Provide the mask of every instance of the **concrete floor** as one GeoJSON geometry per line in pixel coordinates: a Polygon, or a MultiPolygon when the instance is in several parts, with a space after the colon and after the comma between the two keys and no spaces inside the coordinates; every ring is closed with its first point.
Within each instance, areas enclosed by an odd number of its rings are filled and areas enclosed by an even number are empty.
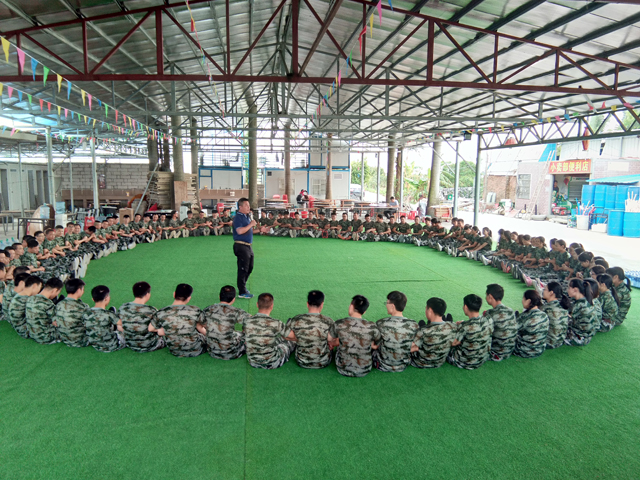
{"type": "MultiPolygon", "coordinates": [[[[609,236],[605,233],[601,233],[570,228],[565,225],[547,221],[535,221],[512,218],[491,214],[480,214],[479,227],[487,227],[491,229],[496,240],[498,229],[516,230],[519,234],[528,234],[534,236],[543,236],[548,241],[552,238],[564,239],[568,244],[575,242],[583,244],[586,250],[605,258],[611,266],[619,266],[627,270],[640,270],[640,239],[636,238],[609,236]]],[[[473,223],[473,212],[459,212],[459,217],[464,219],[468,223],[473,223]]]]}

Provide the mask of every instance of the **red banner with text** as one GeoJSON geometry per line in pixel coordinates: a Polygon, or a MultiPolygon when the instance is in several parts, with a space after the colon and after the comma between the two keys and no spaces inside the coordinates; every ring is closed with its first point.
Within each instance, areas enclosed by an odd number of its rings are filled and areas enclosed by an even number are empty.
{"type": "Polygon", "coordinates": [[[549,167],[549,174],[589,174],[591,171],[591,165],[592,161],[589,159],[585,160],[579,160],[557,161],[550,162],[549,167]]]}

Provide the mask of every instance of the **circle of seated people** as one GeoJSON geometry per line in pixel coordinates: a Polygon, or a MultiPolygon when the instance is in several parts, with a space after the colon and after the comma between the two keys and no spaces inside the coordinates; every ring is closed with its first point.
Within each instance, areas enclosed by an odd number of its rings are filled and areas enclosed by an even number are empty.
{"type": "MultiPolygon", "coordinates": [[[[231,285],[221,288],[219,302],[204,309],[189,304],[193,288],[185,283],[176,287],[173,304],[159,310],[148,305],[152,287],[144,281],[133,285],[133,301],[109,310],[110,296],[108,287],[101,285],[92,289],[93,309],[83,302],[84,282],[74,274],[64,285],[68,297],[60,297],[64,281],[42,266],[38,258],[56,251],[50,242],[60,237],[58,229],[23,239],[27,249],[17,266],[10,250],[0,253],[0,274],[4,288],[2,313],[20,336],[45,344],[61,342],[74,347],[93,346],[97,351],[112,352],[126,347],[141,353],[167,347],[174,356],[192,357],[207,352],[214,358],[230,360],[246,354],[252,367],[272,369],[282,366],[294,352],[297,363],[304,368],[325,368],[334,359],[338,372],[347,376],[365,376],[372,368],[399,373],[409,366],[435,369],[446,361],[461,368],[476,369],[488,360],[501,361],[512,355],[528,358],[538,357],[547,349],[565,345],[586,346],[597,332],[606,332],[625,321],[631,302],[629,286],[622,267],[604,268],[605,261],[583,251],[579,244],[571,244],[567,253],[564,240],[554,240],[548,256],[538,256],[535,249],[546,251],[544,239],[501,230],[497,251],[486,248],[492,232],[459,224],[458,218],[448,233],[436,221],[416,219],[410,232],[385,222],[389,238],[432,247],[456,257],[467,251],[467,256],[498,267],[525,281],[536,268],[536,290],[524,291],[521,314],[503,304],[504,290],[499,284],[488,285],[484,296],[491,309],[482,312],[482,298],[471,293],[462,300],[462,311],[468,320],[452,323],[445,300],[431,297],[425,304],[426,321],[417,322],[402,315],[408,298],[397,290],[388,294],[386,305],[388,316],[374,323],[364,319],[370,300],[358,294],[351,299],[346,318],[335,321],[322,314],[324,295],[319,289],[308,293],[308,310],[285,323],[271,317],[275,298],[267,292],[258,296],[258,314],[252,315],[234,306],[236,291],[231,285]]],[[[100,257],[99,253],[111,252],[120,242],[147,241],[146,234],[161,239],[165,230],[130,224],[125,217],[123,225],[110,218],[85,236],[94,250],[83,254],[74,237],[62,237],[70,258],[100,257]]],[[[342,224],[336,238],[359,240],[370,233],[356,223],[357,215],[342,238],[342,224]]],[[[258,225],[260,234],[275,234],[274,225],[258,225]]],[[[42,259],[68,262],[67,254],[42,259]]],[[[202,223],[175,230],[201,229],[202,223]]],[[[19,253],[23,245],[14,245],[13,254],[19,253]]],[[[408,224],[404,218],[397,225],[408,224]]],[[[172,233],[163,238],[177,238],[172,233]]]]}

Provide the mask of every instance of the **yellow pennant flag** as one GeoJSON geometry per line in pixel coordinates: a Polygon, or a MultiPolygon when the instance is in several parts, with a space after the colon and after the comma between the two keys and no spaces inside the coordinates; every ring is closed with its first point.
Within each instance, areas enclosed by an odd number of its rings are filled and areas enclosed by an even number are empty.
{"type": "Polygon", "coordinates": [[[86,105],[85,101],[86,93],[84,90],[81,90],[81,94],[83,103],[83,105],[86,105]]]}
{"type": "MultiPolygon", "coordinates": [[[[611,109],[614,113],[617,109],[617,106],[616,105],[612,105],[611,108],[611,109]]],[[[0,95],[1,93],[1,88],[0,90],[0,95]]]]}
{"type": "Polygon", "coordinates": [[[61,107],[59,106],[57,106],[58,114],[59,117],[61,114],[61,107]]]}
{"type": "Polygon", "coordinates": [[[88,119],[86,115],[84,115],[85,123],[89,124],[88,123],[88,119]]]}
{"type": "Polygon", "coordinates": [[[372,38],[373,34],[373,13],[370,17],[370,38],[372,38]]]}
{"type": "Polygon", "coordinates": [[[58,92],[59,93],[61,89],[62,76],[58,74],[57,75],[58,92]]]}
{"type": "Polygon", "coordinates": [[[8,63],[9,55],[9,51],[10,43],[3,37],[2,36],[1,41],[3,50],[4,50],[6,62],[8,63]]]}
{"type": "Polygon", "coordinates": [[[95,128],[96,120],[97,119],[94,119],[93,121],[93,125],[95,128]]]}
{"type": "Polygon", "coordinates": [[[0,96],[2,96],[4,85],[3,83],[0,83],[0,96]]]}

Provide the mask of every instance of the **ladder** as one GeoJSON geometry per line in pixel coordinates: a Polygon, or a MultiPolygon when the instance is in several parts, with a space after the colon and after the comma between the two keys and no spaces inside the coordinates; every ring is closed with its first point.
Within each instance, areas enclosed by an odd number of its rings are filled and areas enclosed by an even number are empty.
{"type": "Polygon", "coordinates": [[[547,175],[549,163],[555,159],[556,150],[554,150],[549,152],[546,160],[544,164],[544,168],[543,173],[539,178],[538,182],[536,186],[535,192],[530,202],[527,207],[526,211],[523,217],[526,220],[530,220],[538,200],[543,189],[545,180],[547,175]]]}

